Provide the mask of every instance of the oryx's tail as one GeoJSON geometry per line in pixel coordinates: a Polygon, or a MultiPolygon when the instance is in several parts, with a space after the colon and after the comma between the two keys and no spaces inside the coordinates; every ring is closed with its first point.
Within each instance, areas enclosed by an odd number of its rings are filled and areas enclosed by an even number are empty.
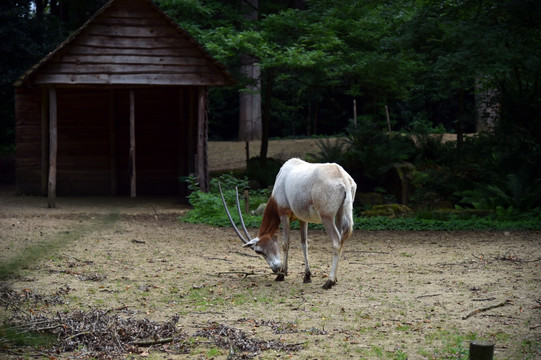
{"type": "Polygon", "coordinates": [[[338,229],[341,235],[342,241],[343,242],[348,239],[351,235],[353,231],[353,227],[354,223],[353,218],[353,205],[355,190],[356,190],[354,186],[350,191],[345,191],[344,201],[340,210],[337,215],[337,223],[338,229]]]}

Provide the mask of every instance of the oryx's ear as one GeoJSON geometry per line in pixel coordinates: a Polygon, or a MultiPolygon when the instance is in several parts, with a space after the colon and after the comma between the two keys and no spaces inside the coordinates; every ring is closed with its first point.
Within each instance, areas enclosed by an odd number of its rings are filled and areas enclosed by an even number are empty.
{"type": "Polygon", "coordinates": [[[256,238],[250,240],[250,241],[243,245],[243,247],[248,247],[252,248],[254,246],[259,242],[259,238],[256,237],[256,238]]]}

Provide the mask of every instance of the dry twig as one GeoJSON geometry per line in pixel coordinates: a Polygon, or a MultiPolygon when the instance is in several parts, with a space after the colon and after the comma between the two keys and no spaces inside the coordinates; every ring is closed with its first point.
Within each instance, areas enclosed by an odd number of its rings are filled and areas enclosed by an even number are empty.
{"type": "Polygon", "coordinates": [[[442,294],[440,293],[436,294],[428,294],[417,296],[416,299],[427,297],[432,297],[439,296],[442,294]]]}
{"type": "Polygon", "coordinates": [[[254,271],[249,272],[237,271],[228,271],[224,272],[220,272],[216,275],[219,277],[225,274],[237,274],[244,275],[243,278],[246,278],[251,275],[256,275],[254,271]]]}
{"type": "Polygon", "coordinates": [[[495,308],[502,307],[508,304],[512,304],[514,302],[511,300],[506,300],[502,302],[497,304],[482,308],[481,308],[474,310],[468,314],[463,316],[462,319],[465,320],[472,316],[476,314],[490,310],[495,308]]]}

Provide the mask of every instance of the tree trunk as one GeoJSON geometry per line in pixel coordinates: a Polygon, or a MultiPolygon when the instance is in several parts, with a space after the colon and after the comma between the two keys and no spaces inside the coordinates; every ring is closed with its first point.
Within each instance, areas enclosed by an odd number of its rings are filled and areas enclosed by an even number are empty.
{"type": "Polygon", "coordinates": [[[463,118],[465,114],[464,95],[464,90],[462,87],[459,91],[458,98],[458,111],[456,123],[457,143],[457,147],[462,145],[463,140],[463,118]]]}
{"type": "MultiPolygon", "coordinates": [[[[261,85],[260,76],[261,70],[256,58],[248,54],[241,54],[241,73],[245,78],[247,85],[240,93],[239,135],[239,141],[243,141],[247,142],[247,150],[249,147],[249,141],[257,140],[261,139],[262,134],[261,115],[261,92],[260,94],[261,85]]],[[[241,0],[241,8],[245,19],[248,20],[256,21],[258,17],[258,0],[241,0]]],[[[248,158],[245,160],[248,162],[248,158]]]]}
{"type": "Polygon", "coordinates": [[[274,75],[270,69],[266,73],[265,80],[263,104],[264,104],[262,115],[262,135],[261,140],[260,159],[261,165],[263,168],[266,164],[268,150],[268,146],[270,127],[270,117],[271,107],[272,91],[274,79],[274,75]]]}
{"type": "Polygon", "coordinates": [[[476,79],[475,88],[475,100],[476,122],[476,132],[489,131],[493,131],[499,121],[500,113],[499,92],[495,86],[490,81],[489,77],[485,77],[481,76],[476,79]]]}

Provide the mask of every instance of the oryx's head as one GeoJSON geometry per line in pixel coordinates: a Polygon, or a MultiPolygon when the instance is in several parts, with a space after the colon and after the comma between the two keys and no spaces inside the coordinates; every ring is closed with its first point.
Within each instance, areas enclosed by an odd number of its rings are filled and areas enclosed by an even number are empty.
{"type": "Polygon", "coordinates": [[[229,219],[236,233],[244,244],[243,247],[249,247],[259,254],[262,255],[269,265],[274,273],[281,273],[283,270],[283,265],[280,246],[279,245],[276,236],[273,234],[261,234],[258,237],[252,238],[248,232],[243,219],[239,199],[238,188],[236,188],[236,196],[237,208],[241,224],[246,238],[241,233],[235,224],[229,211],[221,189],[221,185],[218,184],[223,204],[229,219]]]}

